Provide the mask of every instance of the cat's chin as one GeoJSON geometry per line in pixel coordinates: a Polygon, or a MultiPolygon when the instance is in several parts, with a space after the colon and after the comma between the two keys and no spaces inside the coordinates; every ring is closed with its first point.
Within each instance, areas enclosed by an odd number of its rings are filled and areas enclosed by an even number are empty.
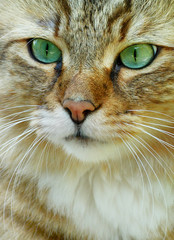
{"type": "Polygon", "coordinates": [[[86,162],[91,162],[95,163],[103,161],[114,160],[116,160],[118,156],[119,150],[117,146],[112,142],[111,141],[109,142],[96,140],[92,138],[86,137],[68,137],[63,140],[62,144],[63,148],[67,154],[78,159],[79,161],[86,162]]]}

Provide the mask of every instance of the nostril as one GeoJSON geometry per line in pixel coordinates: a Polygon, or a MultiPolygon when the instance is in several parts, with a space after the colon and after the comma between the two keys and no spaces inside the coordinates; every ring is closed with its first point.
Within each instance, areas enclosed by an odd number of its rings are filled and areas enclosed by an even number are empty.
{"type": "Polygon", "coordinates": [[[64,108],[68,113],[71,117],[71,112],[68,108],[64,108]]]}
{"type": "Polygon", "coordinates": [[[86,116],[91,113],[91,110],[84,110],[83,114],[86,116]]]}
{"type": "Polygon", "coordinates": [[[95,110],[95,106],[89,101],[76,101],[78,102],[68,99],[63,102],[63,107],[67,110],[71,117],[73,121],[77,122],[75,123],[80,123],[85,120],[85,119],[89,113],[93,112],[95,110]]]}

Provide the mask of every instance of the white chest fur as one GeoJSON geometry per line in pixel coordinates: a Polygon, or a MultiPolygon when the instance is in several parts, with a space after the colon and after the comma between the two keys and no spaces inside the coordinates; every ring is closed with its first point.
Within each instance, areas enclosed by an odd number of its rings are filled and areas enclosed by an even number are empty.
{"type": "Polygon", "coordinates": [[[173,201],[174,191],[165,180],[146,182],[143,183],[141,177],[121,178],[106,177],[101,170],[92,169],[87,171],[84,173],[75,177],[71,177],[67,175],[52,176],[48,174],[41,177],[39,181],[39,188],[42,189],[45,187],[49,188],[47,202],[48,208],[52,209],[55,213],[58,212],[71,218],[76,225],[79,232],[82,231],[95,236],[95,239],[106,240],[117,240],[119,239],[128,240],[133,238],[137,240],[144,239],[152,239],[153,236],[158,237],[158,227],[162,227],[164,234],[174,220],[174,216],[173,201]]]}

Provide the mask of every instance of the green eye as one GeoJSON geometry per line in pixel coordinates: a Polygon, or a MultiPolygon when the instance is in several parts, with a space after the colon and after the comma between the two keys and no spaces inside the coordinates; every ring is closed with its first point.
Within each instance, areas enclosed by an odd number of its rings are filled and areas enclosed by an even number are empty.
{"type": "Polygon", "coordinates": [[[62,55],[61,50],[52,43],[49,41],[42,39],[35,39],[32,41],[31,48],[32,52],[35,58],[39,61],[43,63],[51,63],[56,62],[60,60],[61,60],[62,55]]]}
{"type": "Polygon", "coordinates": [[[123,64],[125,66],[132,69],[138,69],[143,68],[150,64],[153,60],[157,52],[157,47],[153,45],[147,44],[136,44],[138,45],[134,45],[127,48],[121,52],[120,57],[121,61],[123,64]]]}

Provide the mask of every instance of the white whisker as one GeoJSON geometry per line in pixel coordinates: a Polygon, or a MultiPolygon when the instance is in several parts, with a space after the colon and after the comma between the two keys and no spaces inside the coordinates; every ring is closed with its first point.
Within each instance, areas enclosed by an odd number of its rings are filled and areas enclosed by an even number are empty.
{"type": "MultiPolygon", "coordinates": [[[[136,160],[136,159],[131,150],[127,144],[126,142],[121,135],[120,133],[119,136],[119,137],[122,141],[124,145],[124,146],[126,149],[127,150],[128,149],[133,157],[135,158],[135,162],[136,160]]],[[[133,176],[134,176],[132,164],[132,159],[130,158],[130,154],[126,151],[126,153],[128,158],[131,171],[132,179],[132,183],[133,181],[133,176]]],[[[142,175],[142,174],[139,164],[136,162],[138,166],[140,173],[141,177],[142,175]]],[[[143,181],[143,177],[142,180],[143,184],[144,182],[143,181]]],[[[121,161],[122,163],[122,158],[121,161]]]]}
{"type": "MultiPolygon", "coordinates": [[[[148,132],[146,131],[142,128],[128,123],[124,123],[127,125],[132,126],[140,130],[150,136],[155,139],[159,142],[165,147],[167,146],[168,147],[172,149],[174,149],[174,145],[171,144],[155,136],[154,136],[148,132]]],[[[169,150],[167,147],[166,149],[173,155],[169,150]]],[[[136,124],[135,121],[134,124],[136,124]]]]}
{"type": "Polygon", "coordinates": [[[45,159],[46,161],[46,166],[45,164],[46,168],[46,172],[47,176],[49,175],[48,172],[48,166],[49,156],[49,152],[51,145],[49,142],[48,143],[47,147],[49,147],[49,149],[47,151],[47,158],[45,159]]]}
{"type": "Polygon", "coordinates": [[[13,138],[1,145],[0,151],[1,151],[6,148],[7,148],[8,145],[11,145],[5,152],[1,153],[1,157],[2,156],[7,152],[9,152],[9,150],[14,148],[14,146],[18,144],[24,139],[34,132],[36,129],[37,128],[33,129],[29,129],[31,128],[27,129],[21,134],[13,138]],[[11,144],[14,142],[14,143],[12,146],[11,144]]]}
{"type": "MultiPolygon", "coordinates": [[[[24,160],[26,155],[26,153],[23,158],[20,160],[15,169],[13,172],[13,173],[8,184],[4,199],[3,214],[3,221],[5,224],[5,213],[6,205],[6,201],[10,186],[15,175],[18,170],[18,169],[24,160]]],[[[20,139],[21,141],[26,138],[28,134],[26,136],[25,136],[21,139],[20,139]]],[[[34,129],[31,130],[33,131],[29,133],[30,134],[34,132],[34,129]]]]}
{"type": "MultiPolygon", "coordinates": [[[[42,157],[43,155],[49,142],[48,141],[45,145],[44,149],[43,149],[37,164],[37,166],[35,170],[36,176],[38,175],[40,162],[41,162],[41,165],[43,160],[42,157]]],[[[44,142],[42,141],[46,141],[44,140],[46,139],[48,135],[44,135],[46,136],[42,136],[42,138],[40,138],[39,143],[37,146],[38,148],[40,144],[44,142]]]]}
{"type": "Polygon", "coordinates": [[[12,128],[17,125],[21,123],[28,122],[29,121],[39,119],[35,117],[25,117],[23,118],[9,122],[2,125],[1,125],[0,129],[2,134],[5,130],[6,131],[11,128],[12,128]]]}
{"type": "Polygon", "coordinates": [[[165,134],[173,138],[174,138],[174,134],[164,130],[153,127],[148,125],[134,122],[137,126],[138,125],[151,129],[165,134]]]}
{"type": "Polygon", "coordinates": [[[173,129],[174,129],[174,127],[173,127],[169,125],[165,125],[157,123],[144,121],[140,121],[143,123],[152,125],[162,127],[173,129]]]}
{"type": "MultiPolygon", "coordinates": [[[[165,232],[167,235],[167,228],[168,214],[168,210],[167,203],[163,187],[162,186],[161,182],[155,171],[145,156],[139,148],[133,143],[132,143],[135,147],[137,150],[141,155],[146,162],[149,167],[153,173],[156,178],[159,185],[160,186],[163,197],[164,203],[166,210],[166,223],[165,232]]],[[[134,137],[128,133],[130,136],[132,138],[136,140],[144,147],[145,147],[143,143],[142,143],[134,137]]],[[[164,238],[165,240],[166,235],[164,238]]]]}
{"type": "Polygon", "coordinates": [[[26,110],[15,113],[10,114],[5,116],[6,117],[1,118],[1,120],[8,119],[9,117],[13,117],[11,120],[10,118],[10,122],[13,118],[20,115],[24,113],[27,113],[33,111],[33,109],[29,109],[27,110],[26,110]]]}
{"type": "MultiPolygon", "coordinates": [[[[167,170],[165,168],[160,161],[155,155],[152,151],[154,151],[153,148],[140,137],[136,136],[138,137],[136,138],[128,133],[131,137],[132,138],[145,148],[154,158],[158,163],[164,170],[170,179],[173,184],[173,181],[167,170]],[[141,142],[142,141],[146,144],[144,144],[141,142]],[[142,140],[140,141],[141,140],[136,139],[138,138],[140,139],[142,140]],[[146,146],[146,145],[149,147],[148,149],[146,146]]],[[[170,169],[165,161],[161,158],[159,154],[155,151],[155,152],[157,155],[162,161],[171,173],[174,175],[174,171],[173,173],[172,169],[170,169]]]]}
{"type": "Polygon", "coordinates": [[[18,136],[11,140],[16,143],[13,144],[12,146],[11,143],[11,142],[3,147],[1,150],[1,151],[10,144],[11,146],[5,151],[6,152],[1,153],[1,156],[5,155],[6,153],[10,153],[8,152],[12,149],[14,152],[15,148],[13,148],[25,139],[30,135],[34,133],[36,129],[26,129],[22,134],[18,136]]]}
{"type": "MultiPolygon", "coordinates": [[[[150,110],[145,110],[141,109],[143,110],[137,109],[139,110],[134,109],[136,110],[128,110],[128,112],[146,112],[158,114],[169,118],[174,120],[174,118],[171,116],[161,112],[150,110]]],[[[140,114],[140,116],[141,116],[141,115],[140,114]]],[[[158,119],[158,118],[157,117],[157,119],[158,119]]],[[[159,118],[159,120],[160,120],[160,119],[159,118]]]]}
{"type": "Polygon", "coordinates": [[[1,106],[0,112],[11,110],[20,108],[33,107],[33,109],[37,107],[39,107],[39,105],[19,105],[17,106],[9,107],[7,108],[3,106],[1,106]]]}
{"type": "MultiPolygon", "coordinates": [[[[168,171],[170,171],[174,176],[174,173],[171,168],[167,165],[166,161],[157,153],[158,152],[154,150],[144,139],[139,136],[136,137],[138,138],[142,141],[139,142],[141,145],[143,141],[144,142],[143,147],[145,147],[146,150],[151,153],[154,158],[156,159],[159,164],[166,172],[173,184],[173,181],[170,176],[166,169],[164,168],[167,167],[168,171]],[[161,159],[161,160],[165,165],[165,167],[163,166],[159,159],[161,159]],[[147,146],[147,147],[145,146],[146,144],[147,146]],[[155,155],[156,153],[157,157],[155,155]]],[[[138,141],[137,138],[136,140],[138,141]]]]}
{"type": "Polygon", "coordinates": [[[160,118],[149,116],[136,114],[136,116],[143,118],[146,118],[156,120],[163,122],[170,123],[170,124],[174,124],[174,121],[167,120],[167,119],[160,118]]]}
{"type": "MultiPolygon", "coordinates": [[[[39,173],[39,168],[41,162],[41,166],[42,164],[43,158],[42,158],[45,152],[46,148],[48,144],[48,142],[47,142],[44,147],[41,154],[37,164],[37,166],[35,170],[36,175],[40,174],[39,173]]],[[[40,145],[44,140],[43,138],[42,141],[41,140],[40,145]]]]}
{"type": "Polygon", "coordinates": [[[143,186],[142,201],[142,209],[144,208],[144,204],[145,188],[144,179],[140,165],[140,163],[147,177],[149,184],[151,184],[150,181],[148,174],[141,160],[133,148],[128,141],[125,141],[121,136],[120,134],[120,136],[123,142],[126,146],[132,155],[134,160],[135,160],[139,170],[143,186]],[[137,160],[138,158],[138,162],[137,160]]]}
{"type": "MultiPolygon", "coordinates": [[[[45,137],[43,136],[41,137],[37,137],[34,141],[30,146],[25,154],[22,159],[21,158],[11,177],[6,191],[6,195],[5,196],[8,194],[9,188],[13,180],[13,184],[13,185],[11,197],[11,216],[12,226],[13,224],[13,215],[12,211],[13,207],[13,203],[12,203],[15,190],[15,188],[17,185],[17,181],[20,181],[20,179],[24,173],[25,172],[25,168],[29,162],[37,148],[39,144],[38,144],[42,139],[43,138],[45,137]],[[25,165],[23,168],[22,166],[24,163],[24,161],[30,153],[32,150],[32,152],[30,156],[25,163],[25,165]],[[17,171],[18,173],[20,168],[22,168],[21,172],[23,174],[18,176],[17,175],[17,171]],[[14,177],[14,182],[13,179],[14,177]]],[[[6,196],[4,199],[4,203],[6,200],[6,196]]],[[[5,215],[5,210],[4,213],[5,215]]]]}
{"type": "Polygon", "coordinates": [[[141,137],[137,136],[137,137],[136,139],[133,135],[132,138],[134,139],[142,145],[154,158],[159,164],[166,172],[173,184],[173,181],[170,176],[168,172],[165,168],[160,161],[161,160],[158,160],[161,159],[162,161],[171,173],[174,175],[174,173],[170,167],[169,169],[169,167],[162,157],[160,157],[160,155],[155,151],[154,150],[148,143],[144,141],[141,137]],[[154,151],[157,155],[159,157],[159,159],[157,158],[153,152],[151,151],[154,151]],[[141,141],[138,140],[137,138],[141,139],[141,141]],[[146,147],[145,144],[147,145],[149,148],[146,147]],[[146,144],[141,143],[143,142],[140,142],[142,141],[146,144]],[[150,147],[151,150],[149,150],[150,147]]]}

